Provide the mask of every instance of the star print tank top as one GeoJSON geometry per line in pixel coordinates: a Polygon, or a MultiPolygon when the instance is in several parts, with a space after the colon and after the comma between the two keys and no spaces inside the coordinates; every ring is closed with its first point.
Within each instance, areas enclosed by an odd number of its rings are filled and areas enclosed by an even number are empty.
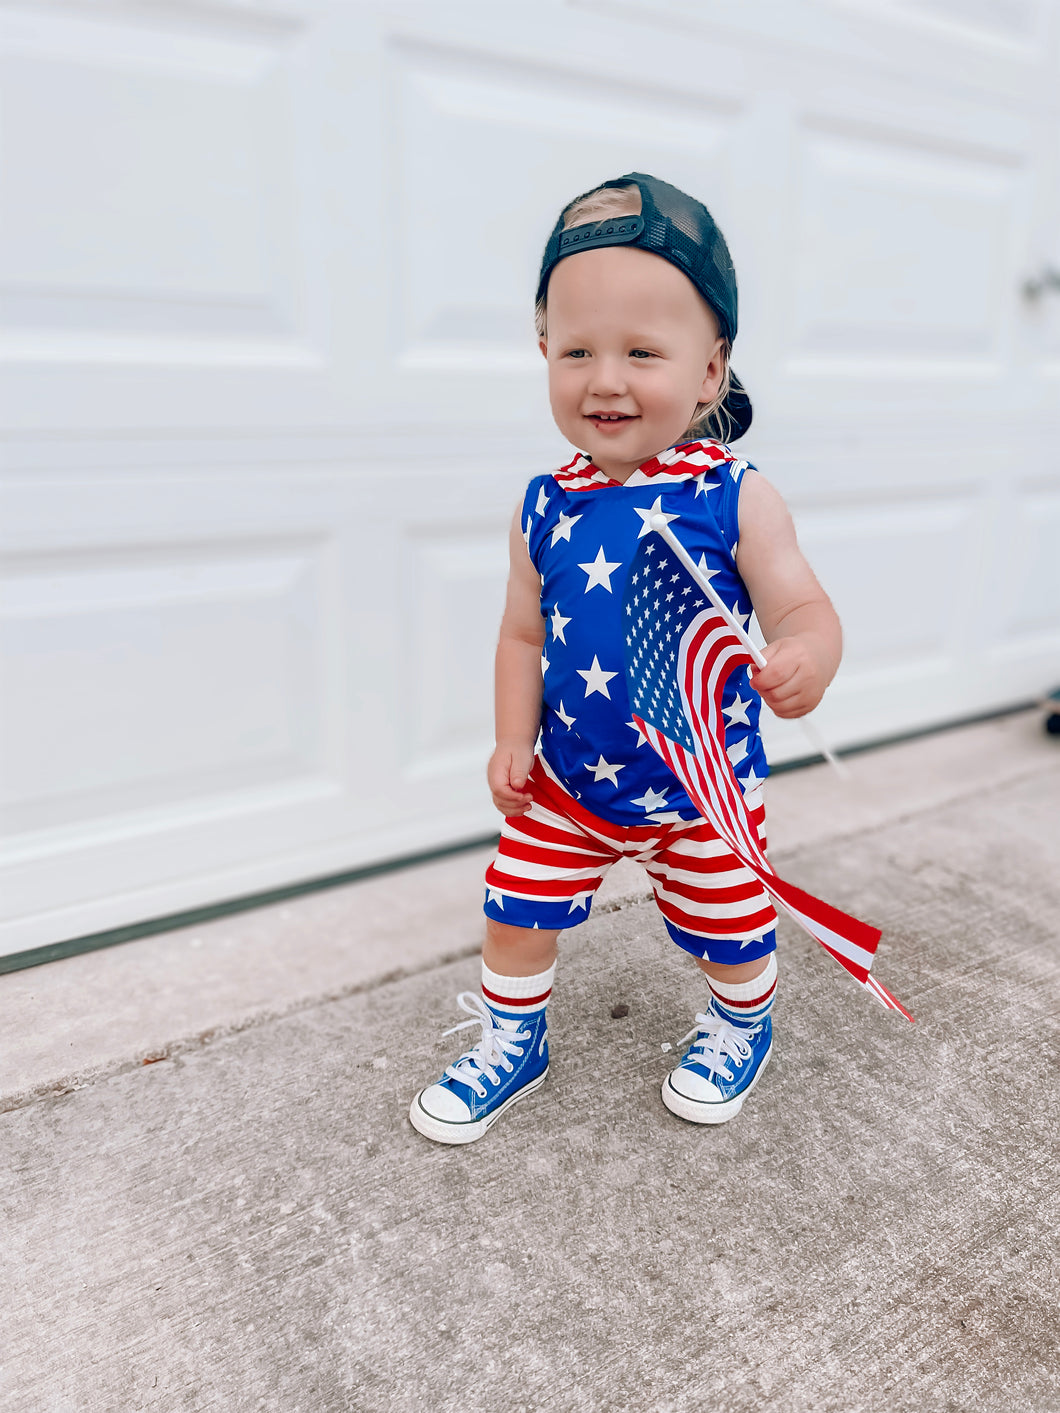
{"type": "MultiPolygon", "coordinates": [[[[711,584],[743,624],[753,609],[734,560],[738,539],[738,501],[742,476],[755,469],[718,443],[683,443],[646,462],[624,483],[614,482],[582,453],[560,471],[531,480],[520,512],[529,555],[542,580],[540,603],[547,632],[543,654],[542,756],[562,783],[586,809],[609,821],[625,826],[699,817],[683,787],[633,723],[624,672],[623,591],[638,542],[649,534],[652,516],[662,513],[697,564],[704,559],[711,584]]],[[[768,772],[758,727],[760,700],[744,667],[729,677],[722,700],[728,754],[745,794],[758,785],[768,772]]],[[[678,634],[689,607],[678,586],[660,588],[659,617],[678,634]]]]}

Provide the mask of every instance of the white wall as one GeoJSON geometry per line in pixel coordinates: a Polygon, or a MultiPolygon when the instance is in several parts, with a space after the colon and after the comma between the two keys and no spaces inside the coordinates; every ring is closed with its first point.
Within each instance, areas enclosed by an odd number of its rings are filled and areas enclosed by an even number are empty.
{"type": "MultiPolygon", "coordinates": [[[[845,619],[847,660],[819,718],[835,744],[855,743],[1016,702],[1060,680],[1059,296],[1022,297],[1021,283],[1060,261],[1060,25],[1052,0],[579,0],[445,5],[291,0],[269,6],[89,3],[6,5],[0,14],[2,374],[0,508],[1,951],[16,951],[486,833],[496,824],[481,778],[490,742],[491,653],[505,575],[505,527],[522,483],[569,454],[551,426],[529,315],[539,253],[561,203],[598,180],[640,168],[701,194],[728,235],[742,284],[736,366],[756,405],[746,451],[789,497],[806,547],[845,619]]],[[[771,732],[774,759],[805,750],[796,729],[771,732]]]]}

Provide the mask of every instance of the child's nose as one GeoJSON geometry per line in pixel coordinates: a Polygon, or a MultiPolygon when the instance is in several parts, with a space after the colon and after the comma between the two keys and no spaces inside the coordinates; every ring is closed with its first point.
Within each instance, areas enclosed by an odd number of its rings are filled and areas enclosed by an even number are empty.
{"type": "Polygon", "coordinates": [[[593,360],[589,386],[589,391],[598,395],[622,393],[626,391],[627,383],[625,371],[624,360],[604,357],[599,357],[593,360]]]}

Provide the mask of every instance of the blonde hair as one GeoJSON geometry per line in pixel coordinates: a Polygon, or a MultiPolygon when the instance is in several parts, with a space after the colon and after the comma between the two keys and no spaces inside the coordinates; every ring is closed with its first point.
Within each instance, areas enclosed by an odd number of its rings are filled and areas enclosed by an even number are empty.
{"type": "MultiPolygon", "coordinates": [[[[641,198],[638,186],[631,184],[626,186],[597,188],[575,199],[562,212],[563,228],[567,229],[580,224],[641,213],[641,198]]],[[[731,389],[730,357],[731,342],[723,338],[720,350],[723,364],[722,375],[717,393],[710,402],[697,404],[689,425],[678,441],[706,438],[727,442],[735,426],[724,405],[731,389]]],[[[534,314],[535,329],[539,339],[547,339],[546,295],[536,302],[534,314]]]]}

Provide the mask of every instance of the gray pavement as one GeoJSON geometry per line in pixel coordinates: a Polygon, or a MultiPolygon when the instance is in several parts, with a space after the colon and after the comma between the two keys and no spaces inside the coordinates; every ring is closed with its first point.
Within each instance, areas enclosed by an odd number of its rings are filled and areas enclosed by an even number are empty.
{"type": "Polygon", "coordinates": [[[454,993],[475,986],[479,856],[468,856],[0,979],[7,1042],[0,1091],[3,1335],[0,1409],[54,1413],[124,1410],[441,1410],[715,1410],[820,1413],[1060,1413],[1060,1091],[1057,1056],[1060,979],[1060,747],[1026,714],[856,757],[846,788],[819,767],[776,778],[769,797],[773,857],[783,875],[885,928],[875,972],[917,1016],[915,1027],[877,1006],[809,938],[782,923],[775,1061],[740,1117],[716,1131],[685,1124],[662,1108],[658,1088],[704,994],[696,968],[667,941],[637,874],[619,876],[593,920],[565,936],[550,1019],[553,1065],[547,1084],[476,1146],[440,1149],[413,1132],[404,1117],[411,1094],[453,1058],[454,993]]]}

